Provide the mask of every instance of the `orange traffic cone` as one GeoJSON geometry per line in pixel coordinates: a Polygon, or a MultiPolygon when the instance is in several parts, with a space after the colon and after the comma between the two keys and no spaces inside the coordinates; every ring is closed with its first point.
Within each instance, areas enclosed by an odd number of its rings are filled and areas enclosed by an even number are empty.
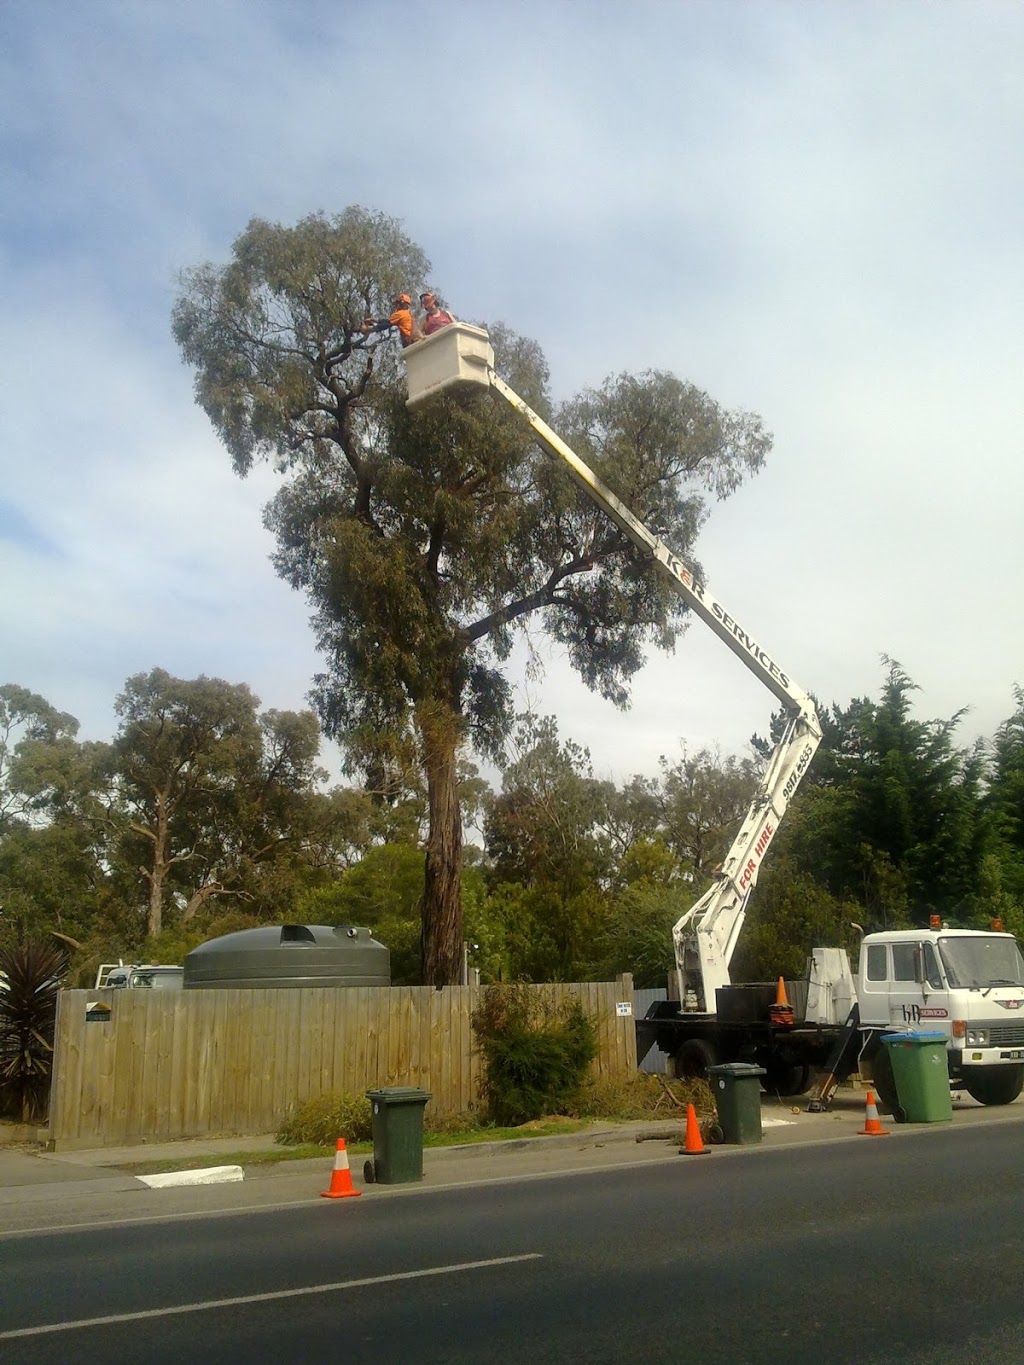
{"type": "Polygon", "coordinates": [[[332,1198],[358,1197],[362,1192],[353,1187],[345,1140],[341,1137],[337,1141],[336,1156],[329,1189],[321,1193],[321,1197],[332,1198]]]}
{"type": "Polygon", "coordinates": [[[690,1103],[687,1107],[687,1113],[684,1145],[680,1150],[680,1154],[703,1154],[705,1150],[694,1106],[690,1103]]]}
{"type": "Polygon", "coordinates": [[[795,1021],[794,1012],[788,1000],[784,979],[781,975],[778,980],[775,1004],[769,1007],[769,1011],[771,1022],[783,1026],[792,1026],[795,1021]]]}
{"type": "Polygon", "coordinates": [[[858,1131],[858,1135],[882,1136],[890,1135],[889,1130],[883,1129],[880,1122],[873,1092],[868,1090],[866,1098],[865,1127],[858,1131]]]}

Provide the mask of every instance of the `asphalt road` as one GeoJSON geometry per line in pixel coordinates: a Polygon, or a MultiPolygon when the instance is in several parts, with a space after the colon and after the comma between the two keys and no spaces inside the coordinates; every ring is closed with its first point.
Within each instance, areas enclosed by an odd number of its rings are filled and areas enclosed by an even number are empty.
{"type": "Polygon", "coordinates": [[[963,1362],[1017,1362],[1024,1353],[1024,1257],[1021,1246],[1023,1128],[1017,1123],[758,1152],[723,1162],[696,1157],[544,1178],[424,1191],[400,1199],[317,1201],[305,1207],[16,1236],[0,1242],[0,1358],[8,1365],[61,1361],[372,1362],[674,1362],[963,1362]]]}

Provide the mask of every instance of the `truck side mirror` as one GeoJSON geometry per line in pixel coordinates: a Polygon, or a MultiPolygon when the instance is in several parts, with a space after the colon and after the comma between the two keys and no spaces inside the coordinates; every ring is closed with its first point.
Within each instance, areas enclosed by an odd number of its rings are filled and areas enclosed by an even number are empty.
{"type": "Polygon", "coordinates": [[[924,955],[922,945],[916,945],[914,951],[914,965],[915,981],[919,984],[924,985],[926,978],[924,964],[924,955]]]}

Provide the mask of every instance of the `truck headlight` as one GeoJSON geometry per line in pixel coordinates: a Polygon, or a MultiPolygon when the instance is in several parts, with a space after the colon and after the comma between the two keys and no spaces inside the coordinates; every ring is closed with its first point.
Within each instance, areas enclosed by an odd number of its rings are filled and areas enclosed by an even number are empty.
{"type": "Polygon", "coordinates": [[[968,1026],[966,1037],[966,1045],[970,1047],[984,1047],[989,1045],[989,1033],[988,1029],[980,1028],[973,1028],[968,1026]]]}

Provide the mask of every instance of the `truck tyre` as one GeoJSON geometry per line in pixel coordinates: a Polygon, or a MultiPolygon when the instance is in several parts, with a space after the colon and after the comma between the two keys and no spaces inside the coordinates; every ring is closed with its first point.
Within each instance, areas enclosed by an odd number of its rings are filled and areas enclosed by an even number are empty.
{"type": "Polygon", "coordinates": [[[880,1046],[870,1058],[873,1078],[872,1087],[875,1093],[879,1108],[895,1116],[900,1107],[889,1054],[886,1046],[880,1046]]]}
{"type": "Polygon", "coordinates": [[[703,1039],[692,1038],[683,1042],[675,1054],[676,1075],[680,1079],[685,1080],[706,1079],[708,1068],[717,1064],[718,1058],[714,1046],[703,1039]]]}
{"type": "Polygon", "coordinates": [[[808,1088],[810,1076],[810,1067],[805,1064],[794,1064],[782,1058],[774,1058],[765,1065],[766,1074],[762,1079],[762,1087],[767,1094],[782,1097],[789,1097],[804,1094],[808,1088]]]}
{"type": "Polygon", "coordinates": [[[1024,1085],[1024,1066],[997,1066],[972,1069],[963,1073],[963,1083],[969,1094],[978,1102],[985,1105],[1003,1105],[1011,1103],[1019,1096],[1024,1085]]]}

